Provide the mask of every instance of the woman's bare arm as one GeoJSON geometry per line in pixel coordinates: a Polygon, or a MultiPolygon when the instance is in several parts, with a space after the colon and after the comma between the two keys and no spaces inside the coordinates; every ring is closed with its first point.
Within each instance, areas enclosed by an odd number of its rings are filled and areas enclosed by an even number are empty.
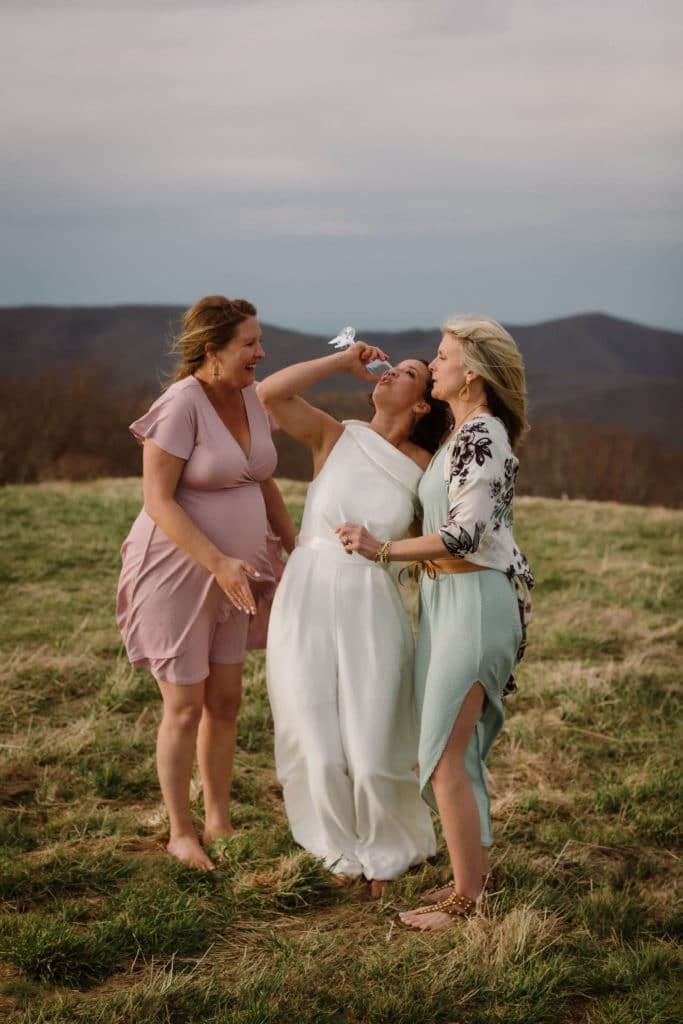
{"type": "MultiPolygon", "coordinates": [[[[413,537],[391,542],[390,561],[421,561],[447,557],[452,557],[445,545],[439,533],[433,533],[425,536],[413,537]]],[[[342,523],[335,531],[340,538],[349,537],[349,543],[344,545],[347,551],[355,551],[372,561],[379,551],[384,541],[375,537],[366,529],[358,524],[342,523]]]]}
{"type": "Polygon", "coordinates": [[[286,552],[291,553],[295,545],[297,530],[292,520],[281,492],[273,477],[261,482],[261,489],[264,499],[268,520],[274,532],[281,540],[286,552]]]}
{"type": "Polygon", "coordinates": [[[271,375],[256,386],[259,399],[281,428],[293,437],[309,446],[314,452],[332,448],[343,429],[336,419],[311,405],[300,397],[301,392],[339,372],[350,372],[362,380],[376,382],[377,378],[366,370],[366,364],[376,359],[386,358],[385,354],[376,347],[359,342],[342,351],[316,359],[291,365],[271,375]]]}

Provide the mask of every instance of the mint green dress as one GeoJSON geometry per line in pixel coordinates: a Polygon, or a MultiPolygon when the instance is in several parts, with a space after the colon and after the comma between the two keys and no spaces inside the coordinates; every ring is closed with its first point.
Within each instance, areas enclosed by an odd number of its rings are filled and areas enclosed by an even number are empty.
{"type": "Polygon", "coordinates": [[[416,696],[420,724],[419,753],[420,784],[423,798],[436,810],[431,777],[442,755],[463,702],[473,685],[480,681],[486,694],[482,712],[466,752],[465,763],[479,809],[482,846],[492,845],[490,809],[485,762],[504,721],[503,694],[523,647],[523,632],[516,582],[530,589],[534,578],[512,535],[512,501],[518,462],[511,450],[503,423],[490,415],[483,415],[466,422],[449,443],[438,450],[420,481],[419,496],[423,511],[423,534],[440,533],[449,554],[485,567],[485,571],[440,575],[432,580],[423,572],[420,581],[420,611],[416,658],[416,696]]]}

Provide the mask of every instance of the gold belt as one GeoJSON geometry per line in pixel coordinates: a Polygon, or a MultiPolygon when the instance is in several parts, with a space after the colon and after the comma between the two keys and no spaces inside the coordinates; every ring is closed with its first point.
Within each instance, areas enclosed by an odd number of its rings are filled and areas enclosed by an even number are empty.
{"type": "Polygon", "coordinates": [[[457,557],[447,557],[438,559],[412,562],[401,569],[398,576],[399,582],[404,583],[402,577],[405,572],[408,578],[418,582],[420,572],[424,572],[433,581],[438,575],[447,574],[469,573],[487,570],[490,567],[478,565],[457,557]]]}

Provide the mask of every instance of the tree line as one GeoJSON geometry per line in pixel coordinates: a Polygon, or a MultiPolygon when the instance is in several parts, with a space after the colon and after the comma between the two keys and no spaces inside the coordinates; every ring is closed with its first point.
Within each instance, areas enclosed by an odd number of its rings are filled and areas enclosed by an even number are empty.
{"type": "MultiPolygon", "coordinates": [[[[127,389],[115,384],[109,368],[90,361],[63,371],[54,371],[28,379],[0,378],[0,484],[33,483],[49,480],[76,480],[140,475],[142,451],[128,431],[128,425],[147,409],[154,396],[147,385],[127,389]]],[[[683,449],[665,449],[655,439],[611,425],[600,425],[578,420],[534,419],[532,406],[532,428],[522,448],[518,494],[677,507],[683,506],[683,449]]],[[[279,453],[278,476],[300,480],[310,480],[311,464],[308,450],[279,431],[273,436],[279,453]]],[[[313,402],[339,418],[369,419],[372,411],[367,396],[330,393],[310,395],[313,402]]]]}

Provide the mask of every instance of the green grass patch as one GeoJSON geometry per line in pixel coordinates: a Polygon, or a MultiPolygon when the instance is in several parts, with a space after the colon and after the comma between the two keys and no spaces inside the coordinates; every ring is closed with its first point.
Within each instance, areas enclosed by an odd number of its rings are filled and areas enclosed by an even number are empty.
{"type": "MultiPolygon", "coordinates": [[[[340,892],[315,860],[294,846],[284,813],[272,762],[272,726],[261,651],[248,656],[234,782],[235,839],[212,848],[221,874],[208,877],[183,869],[164,854],[167,825],[156,776],[154,751],[160,704],[152,678],[129,667],[114,624],[114,603],[120,545],[140,504],[139,479],[7,488],[0,492],[0,719],[0,1018],[11,1024],[200,1024],[290,1024],[295,1020],[352,1024],[670,1024],[679,1020],[680,958],[681,755],[680,678],[683,514],[670,510],[535,499],[518,501],[516,532],[539,578],[529,648],[490,766],[498,892],[487,900],[482,915],[453,931],[427,937],[403,932],[395,924],[395,911],[418,903],[420,891],[449,878],[443,842],[434,861],[395,883],[382,904],[370,901],[362,886],[340,892]]],[[[285,482],[286,499],[299,519],[306,487],[285,482]]],[[[196,788],[194,810],[201,819],[201,792],[196,788]]]]}

